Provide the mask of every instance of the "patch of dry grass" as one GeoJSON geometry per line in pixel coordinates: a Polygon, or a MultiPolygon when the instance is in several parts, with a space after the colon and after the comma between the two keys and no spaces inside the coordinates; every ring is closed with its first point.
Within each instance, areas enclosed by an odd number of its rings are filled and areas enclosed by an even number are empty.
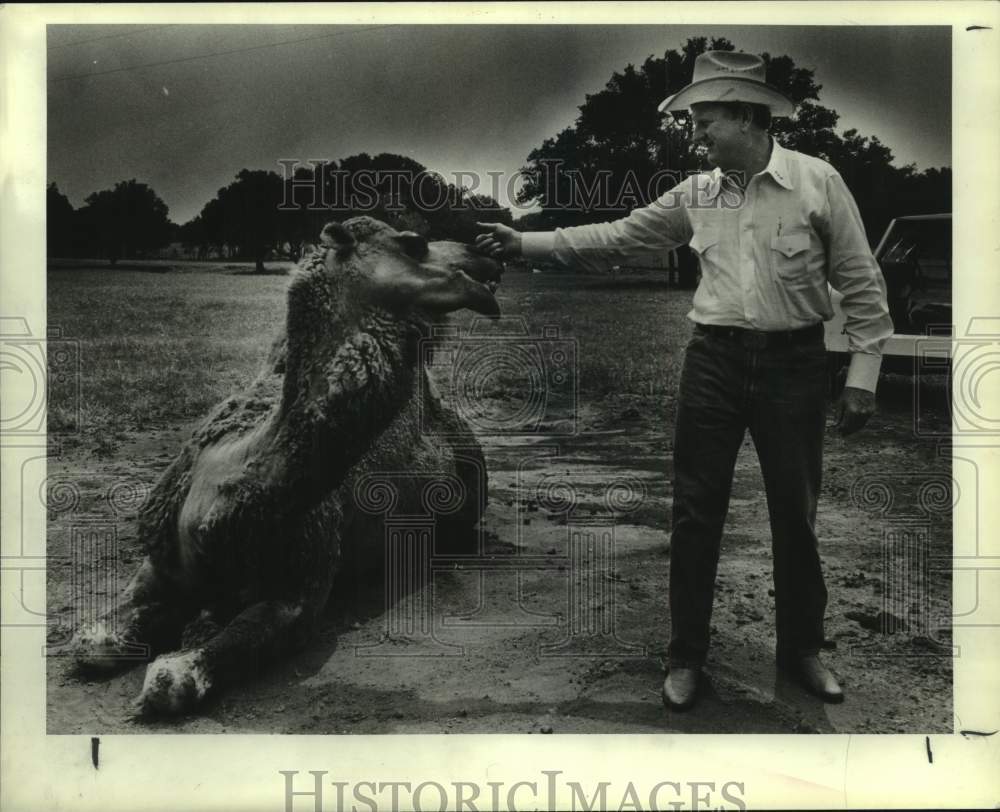
{"type": "MultiPolygon", "coordinates": [[[[285,315],[287,277],[234,275],[200,271],[157,274],[101,268],[50,271],[48,278],[48,325],[60,327],[66,339],[78,342],[81,374],[79,411],[70,386],[56,387],[50,392],[49,424],[51,433],[82,431],[100,444],[110,444],[123,433],[198,419],[216,403],[253,380],[285,315]]],[[[690,306],[691,292],[668,289],[662,277],[610,282],[606,278],[568,274],[540,274],[511,270],[497,294],[506,315],[523,318],[530,336],[539,336],[545,327],[557,327],[560,339],[575,341],[580,397],[591,398],[616,393],[670,396],[674,392],[683,346],[691,330],[685,315],[690,306]]],[[[490,376],[490,384],[499,389],[524,383],[514,370],[490,376]]],[[[464,310],[453,317],[455,325],[467,329],[475,315],[464,310]]],[[[486,325],[482,340],[488,341],[492,326],[486,325]]]]}
{"type": "MultiPolygon", "coordinates": [[[[675,391],[684,347],[692,329],[686,314],[690,310],[692,292],[668,288],[663,277],[611,280],[601,277],[566,274],[540,274],[508,272],[498,294],[505,316],[523,317],[530,336],[541,336],[545,327],[556,327],[560,338],[575,341],[579,388],[582,396],[597,397],[613,394],[672,396],[675,391]]],[[[454,317],[457,324],[467,326],[473,317],[464,312],[454,317]]]]}
{"type": "Polygon", "coordinates": [[[285,277],[249,277],[215,274],[157,274],[97,269],[53,272],[48,276],[48,322],[60,328],[64,339],[78,342],[80,363],[79,410],[73,400],[70,386],[50,392],[49,432],[82,430],[107,436],[144,429],[149,425],[193,420],[254,377],[286,312],[284,294],[288,281],[285,277]]]}

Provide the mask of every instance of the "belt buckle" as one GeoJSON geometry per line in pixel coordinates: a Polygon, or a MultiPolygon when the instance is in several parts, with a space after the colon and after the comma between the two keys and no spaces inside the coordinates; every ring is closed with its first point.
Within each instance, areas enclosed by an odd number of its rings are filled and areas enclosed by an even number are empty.
{"type": "Polygon", "coordinates": [[[757,331],[749,331],[743,334],[743,341],[744,347],[748,349],[759,350],[763,349],[767,346],[768,340],[768,336],[766,333],[757,331]]]}

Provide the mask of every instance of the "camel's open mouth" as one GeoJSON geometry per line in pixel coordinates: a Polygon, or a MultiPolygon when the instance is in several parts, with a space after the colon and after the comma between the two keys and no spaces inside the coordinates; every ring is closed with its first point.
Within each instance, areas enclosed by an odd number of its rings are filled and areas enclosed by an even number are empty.
{"type": "Polygon", "coordinates": [[[469,277],[478,282],[480,289],[485,289],[485,298],[481,295],[472,297],[467,306],[485,315],[494,316],[499,316],[500,312],[500,306],[495,296],[496,291],[500,284],[500,278],[491,278],[483,280],[478,280],[466,272],[469,277]]]}
{"type": "Polygon", "coordinates": [[[464,274],[475,283],[474,288],[481,292],[477,295],[474,291],[470,290],[464,305],[482,314],[495,317],[500,315],[500,306],[495,294],[500,284],[503,271],[502,263],[492,261],[488,264],[494,267],[484,267],[483,263],[474,263],[474,267],[467,269],[463,268],[464,274]]]}
{"type": "Polygon", "coordinates": [[[418,296],[418,304],[428,309],[445,312],[467,308],[484,315],[495,317],[500,315],[500,307],[494,294],[500,284],[504,269],[503,263],[496,258],[486,256],[461,243],[451,241],[431,242],[429,256],[422,261],[426,282],[418,296]]]}
{"type": "Polygon", "coordinates": [[[503,274],[506,269],[504,263],[499,259],[477,256],[474,262],[466,262],[462,264],[462,271],[470,278],[486,288],[492,297],[501,283],[503,274]]]}
{"type": "Polygon", "coordinates": [[[496,278],[490,278],[480,282],[488,291],[491,297],[495,299],[496,292],[502,280],[502,275],[505,269],[504,264],[498,261],[497,264],[498,266],[496,278]]]}
{"type": "Polygon", "coordinates": [[[491,292],[495,291],[501,281],[506,268],[502,260],[486,257],[476,257],[476,261],[472,263],[464,263],[462,270],[471,278],[489,288],[491,292]]]}

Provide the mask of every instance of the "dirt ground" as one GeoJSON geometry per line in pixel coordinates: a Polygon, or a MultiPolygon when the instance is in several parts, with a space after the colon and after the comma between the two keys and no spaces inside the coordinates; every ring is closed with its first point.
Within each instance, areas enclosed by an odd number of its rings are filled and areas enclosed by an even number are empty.
{"type": "MultiPolygon", "coordinates": [[[[485,439],[490,486],[479,555],[431,558],[427,580],[397,602],[386,600],[382,579],[339,584],[316,640],[303,652],[270,667],[204,705],[199,715],[153,722],[133,719],[131,702],[142,687],[142,667],[105,680],[81,680],[58,650],[74,620],[74,587],[89,577],[71,548],[84,516],[116,538],[117,566],[101,571],[116,574],[119,589],[142,558],[135,532],[135,508],[190,432],[190,425],[130,434],[117,448],[55,447],[49,461],[49,590],[48,729],[50,733],[355,733],[952,732],[950,635],[951,583],[947,568],[932,565],[951,551],[950,464],[933,438],[915,438],[908,381],[883,384],[880,411],[862,434],[846,439],[829,430],[818,528],[829,593],[826,660],[842,680],[848,700],[839,706],[824,705],[776,676],[773,661],[773,601],[767,511],[754,451],[748,440],[739,458],[720,565],[706,690],[697,708],[684,714],[667,712],[659,700],[669,625],[667,594],[669,555],[672,399],[660,397],[609,397],[580,404],[577,435],[485,439]],[[76,482],[77,496],[68,508],[54,497],[59,481],[76,482]]],[[[944,411],[923,416],[923,427],[947,425],[944,411]]],[[[94,559],[105,568],[114,561],[112,549],[94,559]]],[[[116,588],[106,575],[98,594],[116,588]]]]}

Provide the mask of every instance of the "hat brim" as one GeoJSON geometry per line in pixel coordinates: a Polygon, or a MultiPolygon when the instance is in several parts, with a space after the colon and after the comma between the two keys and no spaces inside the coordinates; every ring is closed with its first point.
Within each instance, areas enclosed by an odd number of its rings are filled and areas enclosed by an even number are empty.
{"type": "Polygon", "coordinates": [[[739,102],[766,105],[774,117],[790,117],[794,112],[794,103],[779,91],[769,85],[753,80],[734,77],[712,77],[689,85],[661,102],[658,108],[659,112],[688,110],[693,104],[708,102],[739,102]]]}

